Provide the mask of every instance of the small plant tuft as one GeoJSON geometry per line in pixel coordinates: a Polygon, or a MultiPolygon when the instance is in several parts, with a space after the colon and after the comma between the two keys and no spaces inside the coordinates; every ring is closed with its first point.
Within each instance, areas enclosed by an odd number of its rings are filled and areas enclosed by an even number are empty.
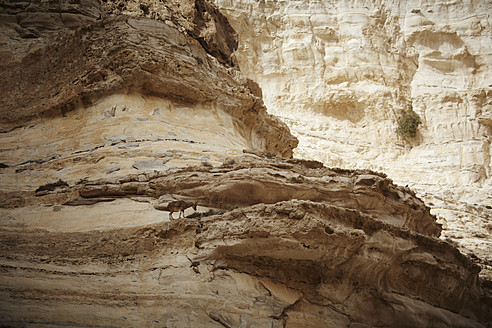
{"type": "Polygon", "coordinates": [[[418,114],[412,109],[410,109],[397,121],[398,125],[397,133],[403,137],[407,137],[414,138],[416,135],[418,125],[423,124],[418,114]]]}

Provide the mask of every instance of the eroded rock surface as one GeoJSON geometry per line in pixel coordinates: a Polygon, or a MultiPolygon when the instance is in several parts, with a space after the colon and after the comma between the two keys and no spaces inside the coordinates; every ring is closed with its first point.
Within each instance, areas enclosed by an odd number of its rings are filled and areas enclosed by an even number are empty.
{"type": "MultiPolygon", "coordinates": [[[[2,73],[1,122],[10,124],[41,115],[64,115],[68,112],[81,107],[88,107],[106,97],[118,93],[133,93],[164,98],[184,107],[207,103],[218,108],[231,116],[243,135],[253,143],[256,148],[290,157],[292,148],[297,145],[297,140],[290,135],[286,126],[275,118],[266,114],[260,94],[254,94],[257,88],[252,81],[248,81],[235,69],[225,67],[213,57],[209,55],[196,39],[159,20],[123,15],[96,19],[90,24],[83,19],[78,27],[64,25],[63,21],[47,30],[40,28],[43,33],[39,38],[25,40],[15,19],[31,7],[6,5],[3,37],[13,41],[4,43],[2,50],[2,73]]],[[[49,2],[44,4],[49,8],[32,8],[34,17],[40,12],[57,12],[53,16],[59,17],[61,9],[49,2]]],[[[100,17],[105,13],[100,9],[100,17]]],[[[93,6],[98,9],[97,1],[93,6]]]]}
{"type": "Polygon", "coordinates": [[[492,237],[489,220],[492,216],[491,143],[492,32],[490,14],[492,7],[489,1],[356,1],[348,0],[326,1],[291,1],[215,0],[218,6],[238,33],[239,43],[236,55],[243,74],[260,83],[268,109],[287,123],[300,142],[295,154],[299,157],[318,160],[330,166],[371,169],[384,172],[398,184],[411,186],[432,208],[433,213],[439,216],[444,228],[443,237],[453,239],[466,253],[483,258],[484,270],[492,274],[492,237]],[[397,134],[397,119],[411,107],[423,120],[415,138],[403,138],[397,134]]]}
{"type": "Polygon", "coordinates": [[[23,206],[2,210],[3,219],[0,233],[2,297],[1,316],[6,324],[35,322],[129,326],[139,325],[204,327],[249,325],[254,326],[295,327],[303,323],[307,327],[331,326],[346,327],[362,323],[370,326],[398,326],[433,325],[484,327],[490,318],[490,298],[478,279],[479,267],[450,244],[438,239],[440,228],[426,206],[408,189],[396,186],[384,176],[368,171],[349,171],[321,168],[313,162],[284,159],[264,159],[247,154],[238,156],[217,167],[199,166],[129,175],[74,184],[54,183],[21,195],[23,206]],[[156,204],[166,198],[198,200],[198,213],[187,210],[188,218],[171,220],[156,204]],[[56,311],[62,305],[65,311],[56,311]]]}
{"type": "Polygon", "coordinates": [[[327,168],[319,162],[291,158],[297,142],[284,124],[266,113],[259,85],[243,77],[234,65],[235,34],[224,17],[207,1],[93,1],[1,2],[0,96],[0,326],[197,327],[412,327],[419,326],[490,327],[491,310],[490,285],[479,277],[480,267],[450,244],[439,239],[442,225],[411,189],[396,185],[383,174],[371,171],[327,168]],[[197,211],[187,207],[184,219],[170,219],[165,205],[172,200],[198,201],[197,211]]]}

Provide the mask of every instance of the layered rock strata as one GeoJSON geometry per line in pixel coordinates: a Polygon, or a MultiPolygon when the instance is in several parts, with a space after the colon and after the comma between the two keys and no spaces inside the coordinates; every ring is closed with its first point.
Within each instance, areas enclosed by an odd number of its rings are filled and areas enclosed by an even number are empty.
{"type": "Polygon", "coordinates": [[[297,142],[282,122],[267,114],[257,84],[243,77],[234,65],[235,34],[223,16],[207,1],[116,1],[51,1],[47,2],[2,2],[1,86],[0,183],[0,326],[207,327],[299,327],[421,326],[490,327],[491,292],[478,275],[480,268],[450,244],[440,240],[441,226],[425,204],[409,188],[398,186],[384,175],[367,170],[328,169],[319,162],[291,158],[297,142]],[[197,212],[185,208],[186,219],[171,220],[165,206],[172,200],[198,201],[197,212]]]}
{"type": "Polygon", "coordinates": [[[431,325],[485,327],[490,316],[491,301],[478,278],[479,267],[449,244],[434,237],[440,229],[426,206],[407,189],[393,185],[387,178],[367,171],[343,171],[318,167],[319,163],[280,159],[262,159],[254,155],[241,155],[218,167],[199,166],[164,172],[152,172],[74,184],[45,186],[25,195],[24,206],[2,211],[3,222],[0,234],[1,260],[1,323],[8,325],[36,324],[124,326],[175,326],[204,327],[271,326],[275,327],[320,326],[355,327],[359,323],[377,327],[431,325]],[[168,214],[154,208],[165,195],[199,201],[198,214],[187,209],[188,218],[169,221],[168,214]]]}
{"type": "Polygon", "coordinates": [[[485,1],[356,1],[348,0],[326,1],[289,1],[215,0],[238,34],[239,43],[236,55],[242,72],[259,83],[264,92],[264,98],[269,111],[282,118],[300,140],[295,156],[319,160],[327,165],[348,168],[365,168],[384,172],[399,184],[412,186],[431,206],[434,214],[439,216],[444,228],[443,238],[451,238],[459,244],[464,252],[483,258],[484,269],[491,271],[492,238],[489,220],[492,214],[491,155],[491,96],[492,32],[490,19],[491,5],[485,1]],[[397,134],[397,121],[407,109],[413,109],[422,120],[415,138],[403,138],[397,134]]]}
{"type": "MultiPolygon", "coordinates": [[[[74,14],[82,24],[69,25],[62,19],[65,11],[74,11],[49,2],[38,8],[27,4],[5,6],[3,38],[13,40],[4,44],[2,51],[2,99],[0,103],[2,122],[17,122],[41,115],[63,115],[80,107],[89,107],[95,102],[117,93],[139,94],[164,98],[181,107],[193,107],[198,104],[205,104],[217,108],[231,116],[237,128],[255,148],[288,156],[292,153],[281,153],[296,146],[297,142],[288,132],[283,123],[266,114],[258,89],[254,82],[245,80],[235,69],[227,69],[212,56],[208,54],[198,41],[160,20],[122,15],[117,17],[100,18],[104,14],[97,1],[91,1],[93,12],[84,16],[85,12],[74,14]],[[35,31],[41,36],[26,40],[22,32],[26,29],[35,31]],[[25,22],[17,17],[32,17],[25,22]],[[47,23],[43,20],[44,16],[52,18],[47,23]],[[31,22],[38,17],[37,25],[31,22]]],[[[231,55],[224,50],[223,56],[231,55]]]]}

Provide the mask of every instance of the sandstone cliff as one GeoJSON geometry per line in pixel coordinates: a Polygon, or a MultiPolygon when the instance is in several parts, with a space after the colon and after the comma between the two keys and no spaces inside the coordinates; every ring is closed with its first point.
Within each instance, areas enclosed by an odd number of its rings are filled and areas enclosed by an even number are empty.
{"type": "MultiPolygon", "coordinates": [[[[229,34],[214,33],[215,37],[190,37],[173,25],[161,20],[126,15],[106,17],[96,0],[80,3],[76,1],[71,5],[63,2],[4,4],[3,40],[13,40],[3,43],[1,71],[2,91],[1,107],[2,122],[18,122],[42,115],[61,116],[75,109],[89,107],[97,101],[118,93],[157,96],[181,107],[192,108],[198,104],[211,107],[230,116],[236,130],[254,147],[270,152],[290,156],[290,150],[298,144],[281,122],[266,114],[261,98],[254,83],[243,78],[236,70],[223,67],[211,54],[219,53],[218,58],[227,62],[231,54],[229,48],[222,49],[220,45],[223,38],[231,38],[229,34]],[[202,48],[201,43],[212,44],[202,48]],[[196,70],[197,65],[203,69],[196,70]]],[[[205,25],[202,29],[207,30],[207,20],[198,15],[194,25],[205,25]]]]}
{"type": "Polygon", "coordinates": [[[203,166],[169,170],[152,171],[69,184],[55,183],[21,194],[23,206],[2,210],[3,221],[0,236],[2,255],[0,314],[3,324],[16,326],[30,324],[66,325],[200,327],[280,327],[321,326],[354,327],[363,322],[368,327],[406,327],[439,325],[453,327],[485,327],[490,317],[491,301],[478,278],[479,267],[449,244],[438,239],[440,228],[426,206],[408,189],[396,186],[384,176],[368,171],[350,171],[323,168],[316,162],[282,159],[262,159],[255,155],[239,155],[220,166],[203,166]],[[183,219],[169,221],[167,214],[155,209],[169,197],[198,200],[200,212],[183,219]]]}
{"type": "Polygon", "coordinates": [[[411,186],[430,205],[444,227],[443,238],[450,238],[459,243],[464,252],[481,258],[486,274],[492,275],[492,238],[490,220],[492,214],[491,143],[492,32],[490,16],[492,7],[489,1],[356,1],[348,0],[326,1],[291,1],[215,0],[238,34],[239,43],[236,55],[242,72],[260,84],[267,108],[287,123],[300,142],[295,156],[319,160],[327,165],[348,168],[365,168],[384,172],[399,184],[411,186]],[[397,134],[397,120],[411,107],[423,120],[415,138],[403,138],[397,134]]]}
{"type": "Polygon", "coordinates": [[[492,301],[488,283],[479,278],[480,267],[447,242],[440,240],[442,225],[411,189],[394,184],[386,175],[372,171],[326,168],[319,162],[291,158],[297,142],[284,123],[266,113],[259,86],[240,73],[234,53],[237,44],[236,33],[223,15],[209,2],[205,1],[75,1],[1,2],[0,87],[0,325],[10,327],[53,326],[139,327],[410,327],[421,326],[490,327],[492,301]],[[197,211],[185,209],[186,218],[170,220],[166,204],[173,200],[198,201],[197,211]]]}

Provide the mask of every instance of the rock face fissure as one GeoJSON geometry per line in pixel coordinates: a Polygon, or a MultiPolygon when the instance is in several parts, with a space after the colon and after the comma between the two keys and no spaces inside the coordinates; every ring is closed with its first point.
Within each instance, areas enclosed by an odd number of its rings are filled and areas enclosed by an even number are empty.
{"type": "MultiPolygon", "coordinates": [[[[479,279],[479,259],[463,255],[454,244],[440,239],[443,225],[411,188],[399,186],[384,174],[365,169],[326,168],[322,162],[292,158],[297,141],[285,123],[267,113],[260,86],[242,75],[244,36],[233,29],[238,20],[206,0],[122,1],[73,0],[32,2],[4,1],[0,2],[0,239],[0,327],[45,326],[134,327],[491,327],[490,282],[479,279]]],[[[350,124],[358,125],[366,119],[365,105],[354,106],[349,97],[342,101],[350,111],[350,124]]],[[[271,101],[271,89],[266,88],[266,100],[271,101]]],[[[407,87],[401,99],[414,91],[407,87]]]]}
{"type": "MultiPolygon", "coordinates": [[[[443,238],[452,238],[468,253],[476,254],[492,264],[492,238],[489,220],[492,215],[491,143],[492,27],[490,19],[491,3],[484,1],[356,1],[348,0],[326,1],[292,1],[214,0],[238,34],[239,42],[236,57],[242,72],[261,86],[268,110],[286,122],[300,142],[294,154],[299,157],[318,160],[329,166],[370,169],[384,172],[396,182],[414,188],[432,208],[433,213],[439,216],[444,228],[443,238]],[[422,120],[415,138],[403,138],[397,133],[399,117],[412,108],[422,120]]],[[[492,276],[491,264],[483,266],[485,275],[492,276]]]]}

